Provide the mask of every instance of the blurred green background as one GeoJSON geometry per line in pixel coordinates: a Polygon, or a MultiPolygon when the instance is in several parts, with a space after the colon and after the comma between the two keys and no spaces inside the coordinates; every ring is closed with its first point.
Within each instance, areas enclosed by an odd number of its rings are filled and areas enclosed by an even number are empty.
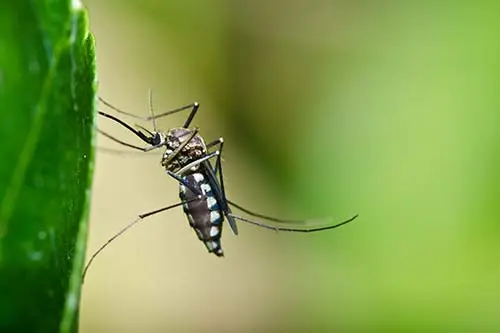
{"type": "MultiPolygon", "coordinates": [[[[226,227],[223,239],[226,258],[222,260],[208,254],[189,227],[181,209],[154,216],[110,246],[94,264],[84,286],[80,325],[82,332],[500,332],[500,210],[498,202],[500,191],[500,37],[499,2],[379,1],[184,1],[180,0],[108,1],[86,0],[96,40],[100,95],[119,107],[146,116],[148,87],[153,87],[155,110],[166,110],[198,100],[202,107],[194,122],[207,139],[223,136],[226,140],[224,169],[230,198],[260,212],[290,218],[331,216],[340,221],[358,212],[359,220],[335,231],[307,235],[270,232],[240,223],[240,236],[234,237],[226,227]]],[[[158,156],[114,155],[100,151],[97,158],[89,248],[91,252],[139,214],[177,201],[177,186],[161,169],[158,156]]],[[[130,134],[99,118],[102,129],[133,142],[130,134]]],[[[182,124],[185,114],[164,119],[160,126],[165,129],[182,124]]],[[[116,147],[111,141],[99,136],[98,146],[116,147]]]]}

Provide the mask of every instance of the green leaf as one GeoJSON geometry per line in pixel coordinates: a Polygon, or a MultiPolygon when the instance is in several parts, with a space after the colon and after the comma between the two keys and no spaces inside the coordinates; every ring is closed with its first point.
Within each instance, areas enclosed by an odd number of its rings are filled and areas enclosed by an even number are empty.
{"type": "Polygon", "coordinates": [[[0,291],[0,332],[72,332],[77,330],[77,323],[82,269],[87,235],[89,202],[93,168],[93,145],[96,89],[93,38],[89,32],[86,13],[79,1],[35,0],[9,0],[0,3],[0,146],[0,291]]]}

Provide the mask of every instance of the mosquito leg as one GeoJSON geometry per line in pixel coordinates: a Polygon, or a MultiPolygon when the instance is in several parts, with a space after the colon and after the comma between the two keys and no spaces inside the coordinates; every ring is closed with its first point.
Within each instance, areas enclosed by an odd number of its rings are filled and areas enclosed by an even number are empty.
{"type": "Polygon", "coordinates": [[[222,153],[224,142],[222,137],[207,144],[207,148],[219,145],[216,151],[220,153],[216,155],[216,161],[214,169],[208,162],[206,167],[213,178],[217,180],[217,172],[219,176],[219,181],[217,185],[218,189],[216,189],[220,198],[221,202],[222,208],[221,208],[225,215],[234,234],[236,235],[238,234],[238,230],[236,222],[233,217],[230,209],[227,202],[222,169],[222,153]]]}
{"type": "MultiPolygon", "coordinates": [[[[89,268],[96,257],[112,242],[132,227],[143,220],[148,217],[159,213],[185,204],[185,202],[182,202],[164,207],[150,212],[141,214],[132,222],[127,225],[114,235],[97,250],[94,252],[86,265],[83,271],[82,278],[82,284],[84,283],[85,277],[89,268]]],[[[188,202],[193,201],[199,199],[193,199],[195,200],[185,201],[188,202]]]]}
{"type": "Polygon", "coordinates": [[[316,227],[312,226],[308,226],[304,223],[308,221],[301,221],[304,225],[302,227],[296,226],[298,227],[287,227],[275,225],[271,225],[256,221],[235,215],[229,214],[234,218],[260,227],[277,231],[301,232],[313,232],[325,230],[334,229],[344,225],[351,222],[359,216],[357,214],[347,220],[333,225],[322,226],[316,227]]]}
{"type": "Polygon", "coordinates": [[[147,119],[150,117],[144,117],[133,114],[122,110],[113,105],[105,100],[101,97],[98,97],[99,101],[105,105],[118,113],[137,119],[145,121],[149,121],[151,119],[147,119]]]}
{"type": "Polygon", "coordinates": [[[216,176],[218,172],[219,178],[220,187],[222,194],[222,196],[227,210],[227,202],[223,176],[222,167],[222,154],[224,143],[224,139],[221,137],[216,140],[207,144],[207,148],[218,145],[218,149],[217,149],[220,153],[217,158],[216,160],[215,167],[213,170],[216,176]]]}
{"type": "Polygon", "coordinates": [[[224,185],[222,170],[222,164],[221,162],[222,158],[222,154],[224,143],[224,139],[221,137],[216,140],[207,144],[207,148],[218,145],[218,148],[219,154],[216,160],[215,167],[213,170],[215,174],[219,173],[219,180],[222,193],[222,194],[226,203],[226,199],[224,185]]]}
{"type": "Polygon", "coordinates": [[[196,114],[199,107],[199,104],[196,102],[187,107],[191,107],[192,109],[190,113],[183,126],[183,128],[188,128],[190,125],[193,119],[196,114]]]}
{"type": "Polygon", "coordinates": [[[183,127],[183,128],[187,128],[190,124],[199,107],[199,103],[195,102],[188,105],[183,106],[175,109],[169,110],[159,114],[152,116],[150,116],[144,119],[145,120],[149,121],[153,119],[157,119],[166,116],[180,112],[189,109],[191,109],[191,111],[183,127]]]}
{"type": "MultiPolygon", "coordinates": [[[[231,211],[230,207],[228,205],[225,192],[224,185],[222,179],[223,175],[222,174],[222,170],[223,169],[219,168],[219,173],[220,179],[217,184],[217,177],[214,171],[208,163],[209,162],[205,162],[208,164],[206,168],[209,174],[216,186],[214,190],[217,194],[218,199],[221,206],[221,209],[226,217],[231,228],[234,234],[238,236],[238,230],[236,222],[233,217],[231,211]]],[[[218,157],[219,164],[220,162],[220,154],[218,157]]]]}
{"type": "Polygon", "coordinates": [[[151,88],[149,88],[148,93],[148,98],[149,108],[151,116],[152,126],[153,124],[153,129],[156,133],[157,129],[156,124],[156,119],[154,114],[153,105],[153,92],[151,88]]]}
{"type": "Polygon", "coordinates": [[[202,157],[188,164],[175,173],[181,175],[185,174],[186,172],[192,168],[197,166],[212,158],[213,158],[219,155],[220,153],[219,151],[215,151],[202,157]]]}
{"type": "MultiPolygon", "coordinates": [[[[299,224],[304,223],[304,220],[293,220],[283,219],[262,214],[257,213],[250,210],[230,200],[226,200],[229,204],[247,214],[255,217],[264,219],[275,222],[282,223],[299,224]]],[[[354,220],[358,216],[357,214],[352,217],[349,221],[354,220]]]]}
{"type": "Polygon", "coordinates": [[[221,137],[211,142],[206,144],[206,148],[208,149],[214,146],[219,145],[219,149],[217,150],[221,150],[221,149],[224,139],[221,137]]]}
{"type": "Polygon", "coordinates": [[[133,118],[138,119],[145,121],[149,121],[180,112],[188,109],[192,109],[192,110],[185,124],[184,123],[184,128],[187,128],[191,122],[199,107],[199,104],[195,102],[178,108],[166,111],[157,115],[145,117],[136,115],[122,110],[114,106],[110,103],[105,100],[101,97],[99,97],[99,101],[108,107],[115,111],[119,113],[133,118]]]}
{"type": "Polygon", "coordinates": [[[280,223],[301,223],[304,221],[298,220],[292,220],[282,219],[261,214],[252,211],[239,205],[232,201],[228,200],[227,201],[228,203],[238,209],[247,214],[255,217],[264,219],[280,223]]]}
{"type": "Polygon", "coordinates": [[[207,149],[214,146],[218,145],[218,148],[219,154],[216,160],[215,168],[213,170],[216,175],[219,174],[219,178],[220,186],[224,202],[226,202],[226,198],[223,179],[222,170],[222,166],[221,162],[222,158],[222,152],[224,143],[224,139],[221,137],[211,142],[206,145],[207,149]]]}

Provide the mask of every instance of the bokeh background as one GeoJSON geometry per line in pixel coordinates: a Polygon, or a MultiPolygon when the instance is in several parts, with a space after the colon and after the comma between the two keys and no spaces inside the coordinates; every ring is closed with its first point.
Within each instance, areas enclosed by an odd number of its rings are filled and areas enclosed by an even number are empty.
{"type": "MultiPolygon", "coordinates": [[[[148,114],[147,89],[153,87],[155,110],[165,110],[196,101],[202,104],[194,123],[207,139],[225,137],[224,168],[228,195],[235,201],[262,213],[291,218],[331,216],[339,221],[359,212],[359,220],[337,230],[315,234],[276,233],[240,223],[240,234],[235,238],[227,227],[223,235],[224,259],[207,254],[179,208],[150,218],[117,240],[95,262],[84,284],[80,323],[81,332],[500,332],[500,109],[500,5],[496,2],[293,0],[282,1],[86,0],[97,45],[100,95],[117,106],[140,115],[148,114]]],[[[138,214],[176,202],[178,187],[161,169],[158,156],[97,152],[89,250],[93,251],[138,214]]],[[[136,142],[127,132],[101,118],[98,126],[124,140],[136,142]]],[[[183,123],[185,114],[161,120],[164,130],[183,123]]],[[[121,148],[98,136],[98,146],[121,148]]]]}

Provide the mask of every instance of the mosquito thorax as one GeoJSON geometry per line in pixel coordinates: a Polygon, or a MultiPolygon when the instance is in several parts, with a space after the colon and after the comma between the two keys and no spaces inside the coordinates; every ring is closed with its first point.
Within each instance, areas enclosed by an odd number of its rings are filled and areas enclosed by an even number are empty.
{"type": "MultiPolygon", "coordinates": [[[[189,139],[195,130],[183,128],[173,128],[167,132],[165,145],[167,149],[163,155],[161,164],[168,170],[174,172],[205,155],[208,152],[203,138],[197,133],[190,141],[189,139]],[[180,146],[184,144],[186,140],[189,140],[178,154],[171,156],[180,146]]],[[[199,166],[194,167],[196,170],[199,166]]]]}

